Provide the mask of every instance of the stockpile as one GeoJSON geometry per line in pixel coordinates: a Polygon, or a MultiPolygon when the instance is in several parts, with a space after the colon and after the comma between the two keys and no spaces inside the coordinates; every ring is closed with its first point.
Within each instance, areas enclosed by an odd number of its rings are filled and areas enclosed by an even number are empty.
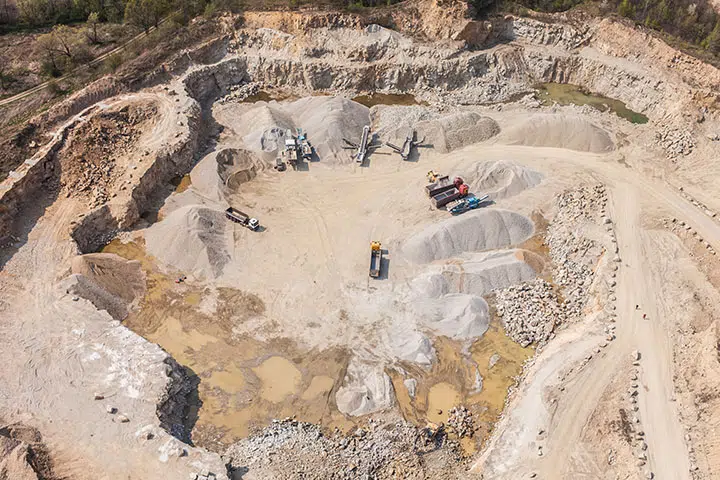
{"type": "Polygon", "coordinates": [[[580,234],[585,223],[599,223],[602,212],[607,201],[607,197],[604,185],[599,184],[588,187],[583,187],[560,194],[556,200],[558,211],[549,228],[546,237],[554,267],[553,278],[556,283],[563,287],[564,305],[567,318],[576,318],[580,316],[586,301],[588,292],[594,277],[593,268],[602,253],[601,246],[580,234]]]}
{"type": "Polygon", "coordinates": [[[479,251],[502,248],[523,242],[534,233],[534,225],[530,219],[524,216],[508,210],[492,209],[472,212],[431,225],[409,238],[403,247],[403,252],[407,258],[416,263],[427,263],[437,260],[452,257],[465,252],[479,251]]]}
{"type": "Polygon", "coordinates": [[[655,137],[657,142],[666,152],[667,157],[675,161],[680,155],[689,155],[695,147],[695,143],[689,131],[671,127],[666,125],[656,132],[655,137]]]}
{"type": "Polygon", "coordinates": [[[606,131],[583,118],[578,116],[559,114],[535,114],[524,122],[503,131],[498,138],[498,142],[513,145],[519,145],[562,148],[579,151],[598,153],[608,152],[614,150],[614,144],[610,136],[606,131]]]}
{"type": "Polygon", "coordinates": [[[257,435],[240,441],[228,448],[223,457],[232,469],[242,472],[245,480],[261,479],[265,480],[287,478],[326,479],[391,478],[416,479],[454,477],[466,467],[442,433],[433,437],[406,422],[380,423],[370,420],[366,427],[358,429],[351,435],[343,435],[338,432],[325,436],[319,426],[288,419],[275,421],[257,435]],[[424,456],[431,453],[433,457],[433,462],[426,462],[424,456]]]}
{"type": "Polygon", "coordinates": [[[546,344],[556,325],[563,322],[565,317],[565,311],[559,303],[557,297],[550,284],[541,279],[537,279],[532,282],[517,286],[513,286],[497,292],[496,305],[497,314],[503,323],[506,333],[515,341],[525,348],[534,343],[540,345],[546,344]]]}

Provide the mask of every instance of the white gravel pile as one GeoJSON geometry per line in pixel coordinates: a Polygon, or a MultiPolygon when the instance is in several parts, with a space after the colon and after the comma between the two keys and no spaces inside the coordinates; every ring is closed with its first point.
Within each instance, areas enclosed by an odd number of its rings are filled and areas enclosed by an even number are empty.
{"type": "Polygon", "coordinates": [[[544,178],[543,174],[525,166],[509,161],[489,161],[477,162],[461,176],[470,186],[470,190],[478,194],[488,194],[492,200],[498,200],[510,197],[518,194],[529,188],[539,185],[544,178]]]}
{"type": "Polygon", "coordinates": [[[489,307],[483,298],[477,296],[464,294],[449,294],[437,299],[430,299],[426,300],[418,299],[413,306],[417,312],[417,320],[420,325],[432,331],[438,335],[442,335],[460,341],[473,340],[479,338],[487,331],[489,323],[489,307]]]}
{"type": "Polygon", "coordinates": [[[436,260],[448,258],[467,252],[479,251],[502,248],[523,242],[533,234],[534,226],[531,220],[524,216],[510,211],[498,209],[474,211],[431,225],[408,239],[402,247],[402,254],[411,261],[417,263],[428,263],[436,260]]]}
{"type": "Polygon", "coordinates": [[[536,269],[525,261],[528,256],[532,256],[536,265],[542,265],[540,257],[530,252],[517,250],[502,250],[498,251],[466,254],[445,264],[429,266],[429,270],[412,281],[412,287],[420,295],[429,298],[436,298],[449,293],[465,293],[483,296],[493,291],[532,280],[537,274],[536,269]]]}
{"type": "Polygon", "coordinates": [[[513,126],[503,131],[498,137],[498,142],[510,145],[519,145],[562,148],[573,150],[598,153],[605,153],[614,149],[614,144],[608,132],[579,116],[562,114],[537,114],[529,117],[526,121],[513,126]]]}
{"type": "Polygon", "coordinates": [[[460,112],[443,116],[437,119],[418,122],[415,126],[419,139],[425,138],[425,144],[431,144],[436,152],[447,153],[465,146],[485,141],[497,135],[500,131],[498,124],[491,118],[483,116],[475,112],[460,112]]]}
{"type": "Polygon", "coordinates": [[[227,227],[232,224],[225,218],[224,212],[196,205],[191,205],[176,209],[166,218],[150,227],[145,234],[147,251],[165,265],[185,274],[191,274],[197,277],[214,279],[221,275],[224,267],[231,259],[228,246],[232,244],[232,229],[227,227]]]}
{"type": "Polygon", "coordinates": [[[346,415],[359,416],[390,408],[394,405],[394,392],[390,378],[384,371],[384,364],[372,364],[353,358],[348,366],[342,386],[338,389],[335,398],[338,410],[346,415]]]}

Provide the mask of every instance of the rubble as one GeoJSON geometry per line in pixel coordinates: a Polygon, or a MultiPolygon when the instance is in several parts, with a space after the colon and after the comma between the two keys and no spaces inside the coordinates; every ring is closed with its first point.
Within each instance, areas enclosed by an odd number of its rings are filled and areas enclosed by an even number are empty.
{"type": "MultiPolygon", "coordinates": [[[[345,435],[337,430],[326,436],[319,426],[287,418],[282,420],[274,420],[272,424],[253,436],[243,439],[229,447],[223,456],[231,471],[263,473],[261,478],[325,478],[346,479],[369,478],[426,478],[429,466],[422,458],[431,451],[434,457],[432,468],[438,471],[457,471],[465,461],[458,452],[456,443],[449,440],[442,427],[435,430],[431,428],[419,429],[403,421],[391,423],[380,422],[370,419],[365,427],[356,430],[355,434],[345,435]]],[[[466,417],[460,416],[460,425],[467,425],[466,417]]]]}
{"type": "Polygon", "coordinates": [[[551,285],[542,279],[537,279],[532,282],[516,286],[512,286],[497,292],[497,303],[496,308],[498,316],[500,316],[506,332],[512,339],[524,347],[534,343],[545,345],[556,325],[563,322],[565,318],[565,314],[551,285]]]}
{"type": "Polygon", "coordinates": [[[686,130],[682,130],[666,125],[661,127],[656,133],[655,137],[660,146],[665,150],[668,158],[675,162],[679,156],[688,155],[692,152],[695,147],[695,143],[690,132],[686,130]]]}
{"type": "Polygon", "coordinates": [[[447,424],[458,437],[461,438],[468,436],[473,436],[475,429],[474,419],[472,413],[464,406],[457,406],[450,409],[447,424]]]}

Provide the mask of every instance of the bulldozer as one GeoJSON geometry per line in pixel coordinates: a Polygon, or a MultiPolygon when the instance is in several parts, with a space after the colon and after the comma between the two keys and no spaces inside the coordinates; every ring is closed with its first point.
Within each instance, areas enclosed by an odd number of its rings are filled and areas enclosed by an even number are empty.
{"type": "Polygon", "coordinates": [[[440,176],[441,175],[437,172],[433,170],[432,170],[427,173],[427,177],[428,183],[433,183],[437,181],[440,176]]]}

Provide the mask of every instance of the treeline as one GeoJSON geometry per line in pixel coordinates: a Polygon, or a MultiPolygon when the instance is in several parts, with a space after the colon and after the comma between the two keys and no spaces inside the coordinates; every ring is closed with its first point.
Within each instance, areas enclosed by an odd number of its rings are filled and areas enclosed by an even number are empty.
{"type": "Polygon", "coordinates": [[[97,21],[101,23],[127,23],[146,29],[158,23],[161,18],[175,11],[184,22],[196,15],[221,9],[226,10],[238,10],[241,0],[0,0],[0,25],[38,27],[85,22],[91,14],[97,15],[97,21]]]}
{"type": "Polygon", "coordinates": [[[658,30],[679,38],[691,44],[702,47],[715,55],[720,54],[720,17],[706,0],[662,0],[658,1],[642,0],[619,0],[616,9],[617,13],[647,27],[658,30]]]}
{"type": "Polygon", "coordinates": [[[619,15],[632,20],[637,24],[653,29],[697,47],[701,48],[714,55],[720,55],[720,16],[716,12],[709,0],[534,0],[470,0],[479,16],[483,17],[493,13],[508,12],[523,14],[526,9],[548,13],[563,12],[577,6],[586,10],[592,14],[602,16],[619,15]]]}

